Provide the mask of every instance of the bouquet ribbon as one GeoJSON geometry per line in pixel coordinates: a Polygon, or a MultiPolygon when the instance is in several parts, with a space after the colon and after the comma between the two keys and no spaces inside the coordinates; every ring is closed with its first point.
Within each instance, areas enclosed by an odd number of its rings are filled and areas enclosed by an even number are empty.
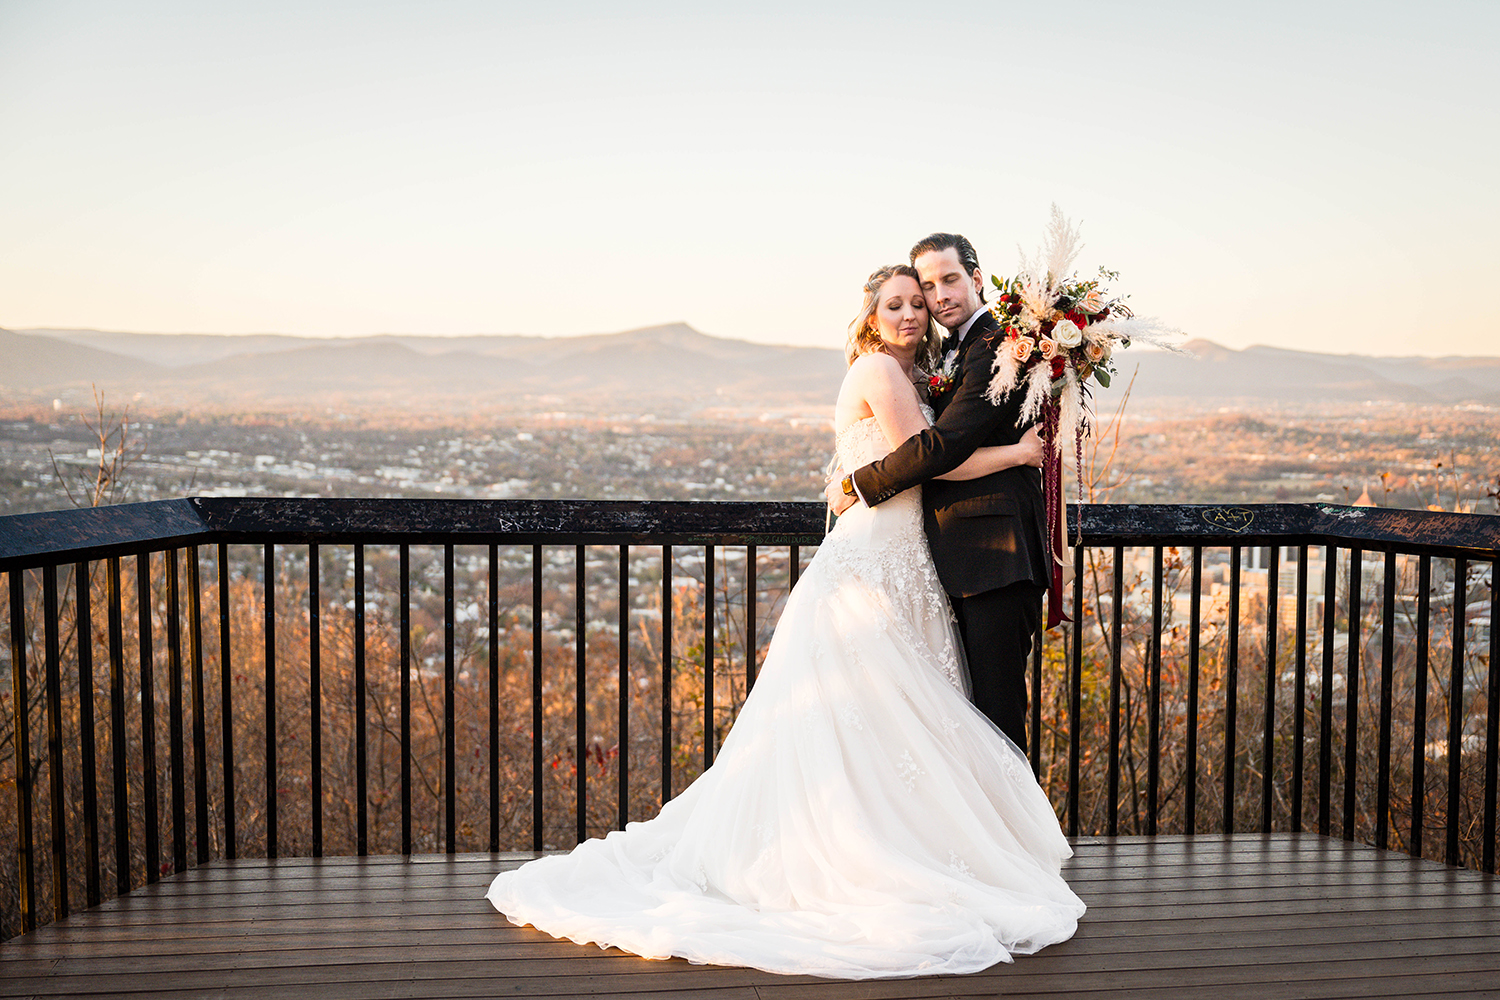
{"type": "MultiPolygon", "coordinates": [[[[1063,494],[1061,452],[1058,440],[1061,407],[1057,398],[1047,398],[1042,405],[1040,434],[1044,449],[1042,472],[1046,517],[1047,549],[1051,572],[1047,598],[1047,618],[1045,628],[1049,630],[1060,623],[1072,621],[1063,611],[1063,569],[1066,559],[1064,540],[1066,511],[1063,494]]],[[[1061,376],[1064,359],[1060,356],[1053,359],[1051,366],[1054,378],[1061,376]]]]}

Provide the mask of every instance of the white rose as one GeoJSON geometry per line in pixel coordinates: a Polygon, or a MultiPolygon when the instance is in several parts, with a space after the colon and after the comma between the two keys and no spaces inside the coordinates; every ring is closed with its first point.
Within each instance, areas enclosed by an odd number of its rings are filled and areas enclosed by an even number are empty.
{"type": "Polygon", "coordinates": [[[1065,349],[1072,349],[1078,347],[1083,342],[1083,332],[1072,320],[1063,319],[1056,324],[1052,331],[1052,339],[1056,341],[1058,346],[1065,349]]]}

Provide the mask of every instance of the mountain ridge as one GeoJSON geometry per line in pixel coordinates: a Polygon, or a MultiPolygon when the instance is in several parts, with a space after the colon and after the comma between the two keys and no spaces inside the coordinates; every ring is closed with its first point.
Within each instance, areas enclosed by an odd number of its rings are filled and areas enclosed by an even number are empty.
{"type": "MultiPolygon", "coordinates": [[[[162,404],[283,407],[337,400],[342,405],[520,405],[524,399],[604,405],[617,402],[690,412],[720,406],[826,407],[836,394],[845,369],[841,350],[762,344],[712,336],[678,322],[611,333],[569,337],[487,334],[446,337],[385,334],[356,338],[319,338],[284,335],[153,334],[84,330],[0,330],[0,393],[22,397],[75,396],[92,386],[162,404]]],[[[1392,357],[1324,354],[1258,345],[1238,351],[1201,338],[1182,345],[1187,353],[1123,351],[1114,358],[1121,382],[1134,378],[1134,399],[1239,400],[1500,404],[1500,357],[1392,357]]]]}

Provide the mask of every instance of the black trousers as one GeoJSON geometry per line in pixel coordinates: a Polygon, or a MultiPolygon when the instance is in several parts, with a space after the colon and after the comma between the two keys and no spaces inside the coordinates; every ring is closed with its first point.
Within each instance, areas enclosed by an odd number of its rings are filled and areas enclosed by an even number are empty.
{"type": "Polygon", "coordinates": [[[1025,753],[1029,752],[1026,736],[1028,660],[1041,623],[1043,587],[1030,582],[1022,582],[968,597],[951,597],[968,661],[973,691],[972,702],[1003,731],[1025,753]]]}

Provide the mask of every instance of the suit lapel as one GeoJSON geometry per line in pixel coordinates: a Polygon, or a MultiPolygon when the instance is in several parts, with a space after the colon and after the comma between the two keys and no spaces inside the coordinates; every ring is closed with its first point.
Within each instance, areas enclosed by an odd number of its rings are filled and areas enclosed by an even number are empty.
{"type": "Polygon", "coordinates": [[[981,312],[965,339],[964,346],[984,337],[998,328],[998,323],[990,313],[987,307],[982,307],[981,312]]]}
{"type": "MultiPolygon", "coordinates": [[[[957,348],[956,371],[955,381],[951,389],[938,398],[934,405],[934,413],[940,415],[948,403],[956,394],[958,388],[962,381],[964,358],[970,347],[997,327],[997,323],[987,309],[982,309],[981,314],[975,321],[957,348]]],[[[952,339],[951,333],[945,344],[952,339]]]]}
{"type": "Polygon", "coordinates": [[[958,365],[961,373],[964,357],[971,346],[997,327],[997,323],[987,309],[982,309],[981,313],[969,330],[958,349],[958,365]]]}

